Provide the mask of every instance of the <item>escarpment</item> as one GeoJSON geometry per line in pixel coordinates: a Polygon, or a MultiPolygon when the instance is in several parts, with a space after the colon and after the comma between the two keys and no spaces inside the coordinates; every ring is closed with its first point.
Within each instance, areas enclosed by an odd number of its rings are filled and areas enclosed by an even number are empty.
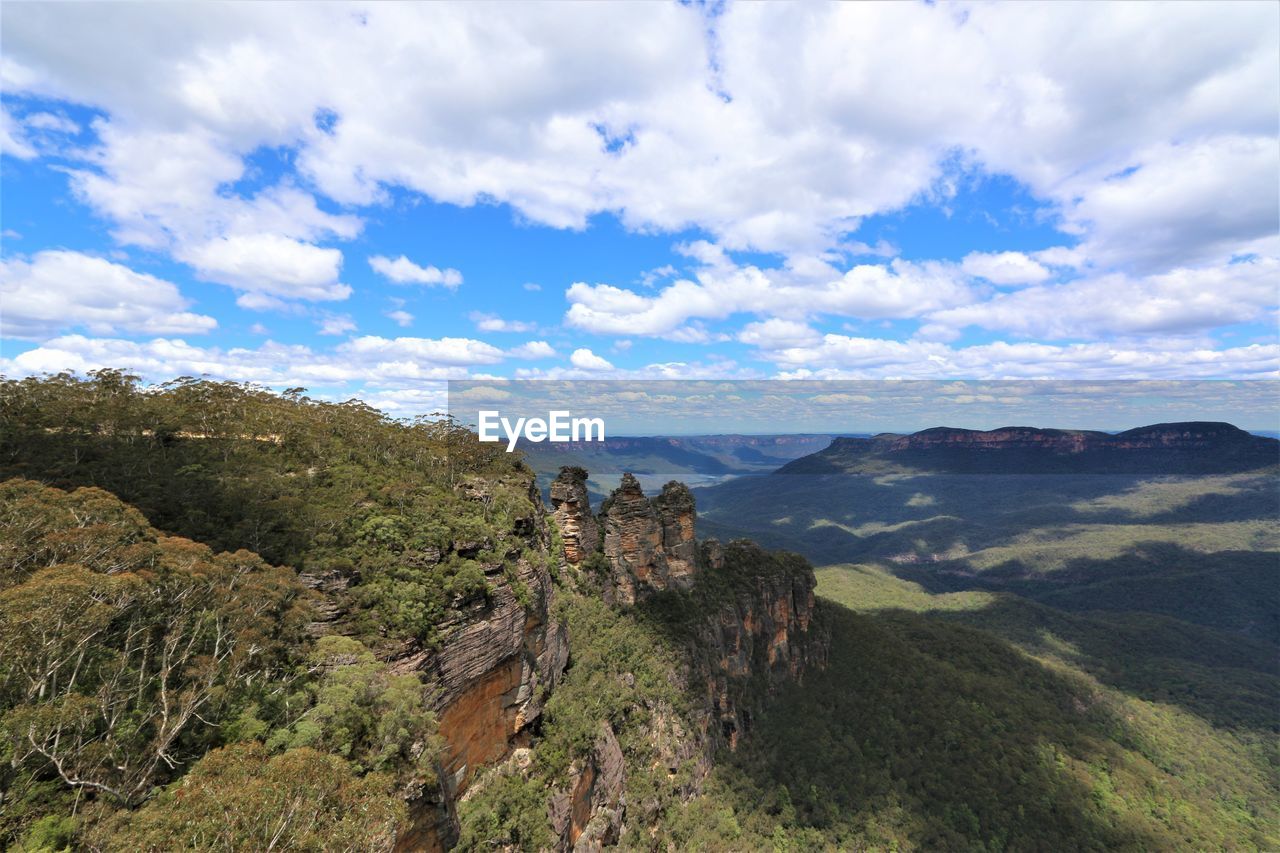
{"type": "MultiPolygon", "coordinates": [[[[526,745],[543,709],[543,704],[567,665],[569,650],[566,627],[552,615],[556,591],[547,567],[551,536],[538,494],[530,481],[527,509],[513,521],[519,545],[485,566],[486,591],[456,603],[449,620],[440,627],[437,648],[419,650],[393,662],[398,672],[419,671],[438,689],[434,698],[444,750],[439,762],[439,787],[416,792],[410,799],[412,826],[397,842],[397,851],[449,849],[458,835],[453,803],[466,792],[479,769],[507,758],[516,747],[526,745]]],[[[488,497],[483,483],[472,484],[470,498],[484,502],[488,497]]],[[[477,543],[459,543],[454,548],[477,549],[477,543]]]]}
{"type": "Polygon", "coordinates": [[[602,509],[604,533],[603,552],[608,561],[610,572],[605,584],[605,598],[611,603],[631,605],[655,592],[670,589],[687,589],[692,585],[696,569],[697,547],[694,530],[695,518],[694,499],[685,485],[675,482],[668,483],[659,495],[651,500],[645,496],[637,479],[629,473],[623,476],[621,484],[606,501],[602,509]]]}
{"type": "MultiPolygon", "coordinates": [[[[595,516],[586,489],[587,471],[566,467],[552,485],[547,508],[531,485],[526,509],[511,521],[518,533],[504,552],[483,563],[485,591],[454,603],[434,645],[405,653],[392,663],[399,672],[419,672],[434,688],[442,747],[438,784],[412,793],[410,830],[399,838],[397,850],[447,850],[462,838],[458,809],[504,777],[533,778],[545,707],[574,661],[574,640],[557,615],[557,595],[576,600],[603,599],[615,617],[649,625],[670,624],[670,636],[654,635],[654,654],[676,661],[662,678],[686,700],[637,694],[635,672],[618,673],[619,695],[637,695],[636,705],[618,718],[587,719],[596,732],[561,770],[544,780],[545,816],[553,846],[562,850],[596,850],[621,842],[628,828],[653,828],[669,804],[698,796],[718,748],[735,749],[768,695],[825,662],[826,642],[815,623],[814,574],[799,556],[769,553],[748,542],[697,541],[695,501],[685,485],[669,482],[657,496],[647,498],[635,477],[627,475],[595,516]],[[655,784],[667,794],[628,798],[629,786],[655,784]],[[557,531],[562,553],[552,553],[557,531]],[[560,584],[551,574],[560,565],[560,584]]],[[[485,542],[457,542],[451,547],[481,554],[493,553],[485,542]]],[[[487,501],[484,483],[467,484],[469,498],[487,501]]],[[[338,583],[337,579],[318,578],[315,585],[338,583]]]]}
{"type": "Polygon", "coordinates": [[[904,435],[887,433],[868,438],[838,437],[824,450],[796,460],[778,468],[777,474],[811,474],[858,473],[868,465],[889,463],[946,473],[1005,474],[1051,473],[1098,474],[1138,473],[1167,474],[1227,473],[1250,470],[1280,462],[1280,442],[1273,438],[1253,435],[1224,422],[1185,422],[1148,425],[1114,434],[1096,431],[1006,427],[986,431],[939,427],[904,435]]]}
{"type": "MultiPolygon", "coordinates": [[[[780,687],[800,681],[809,668],[825,666],[828,640],[817,619],[813,568],[798,555],[768,552],[750,542],[697,541],[694,497],[683,484],[671,482],[655,498],[646,497],[637,479],[628,473],[603,505],[598,520],[584,512],[586,471],[564,468],[550,491],[567,552],[577,556],[568,563],[583,566],[590,558],[582,531],[603,530],[597,561],[602,567],[600,593],[606,602],[640,617],[672,621],[685,664],[673,675],[691,701],[682,713],[666,702],[648,702],[635,711],[642,723],[630,735],[647,749],[645,761],[658,768],[678,800],[697,797],[719,747],[735,749],[764,701],[780,687]]],[[[612,727],[605,721],[589,755],[574,766],[568,784],[557,789],[547,810],[561,850],[594,850],[617,840],[628,821],[647,828],[661,819],[660,801],[652,797],[628,804],[624,793],[629,773],[641,770],[622,761],[612,727]]]]}

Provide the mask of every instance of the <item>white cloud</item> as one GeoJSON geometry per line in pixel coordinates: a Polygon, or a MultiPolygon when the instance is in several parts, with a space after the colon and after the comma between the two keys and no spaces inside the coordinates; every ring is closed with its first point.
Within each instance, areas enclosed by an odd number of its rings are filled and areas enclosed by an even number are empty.
{"type": "MultiPolygon", "coordinates": [[[[387,202],[398,187],[453,205],[507,203],[527,222],[581,229],[601,210],[646,233],[697,226],[714,239],[686,249],[698,268],[651,292],[580,282],[569,288],[568,325],[602,334],[716,341],[715,322],[740,313],[797,325],[820,313],[862,319],[922,319],[922,340],[890,344],[946,358],[958,329],[970,326],[1060,338],[1179,333],[1269,316],[1278,300],[1228,258],[1254,254],[1267,263],[1279,254],[1276,50],[1280,13],[1275,4],[1219,3],[1208,18],[1196,4],[831,4],[802,10],[767,4],[732,4],[712,18],[696,5],[585,6],[569,25],[550,7],[522,4],[499,18],[471,5],[236,4],[211,17],[201,4],[123,7],[12,4],[5,8],[5,95],[64,98],[103,114],[91,127],[98,140],[69,169],[73,192],[111,225],[116,240],[187,259],[201,276],[235,287],[240,305],[259,309],[346,298],[339,250],[319,246],[359,234],[361,219],[329,211],[387,202]],[[847,258],[891,255],[893,246],[860,244],[855,230],[867,216],[946,199],[957,160],[968,170],[1014,177],[1075,240],[1075,248],[970,256],[963,264],[901,261],[847,266],[847,258]],[[249,157],[265,148],[292,150],[298,173],[258,190],[249,157]],[[723,249],[776,251],[786,258],[780,270],[733,264],[723,249]],[[995,294],[973,276],[1020,291],[995,294]]],[[[391,279],[456,288],[457,272],[379,256],[391,279]]],[[[0,118],[0,144],[11,157],[39,155],[38,135],[5,112],[0,118]]],[[[760,345],[820,350],[803,339],[771,342],[753,322],[760,345]]]]}
{"type": "Polygon", "coordinates": [[[589,348],[578,348],[571,354],[570,363],[576,368],[586,371],[596,372],[614,370],[613,365],[605,359],[595,354],[589,348]]]}
{"type": "Polygon", "coordinates": [[[25,116],[23,121],[27,127],[38,130],[62,134],[78,134],[81,129],[77,123],[67,117],[48,112],[39,112],[25,116]]]}
{"type": "Polygon", "coordinates": [[[941,343],[860,338],[828,334],[818,346],[788,349],[764,354],[781,368],[779,378],[835,379],[842,378],[896,378],[919,379],[967,378],[1001,379],[1006,378],[1135,379],[1148,378],[1280,378],[1280,344],[1258,344],[1221,350],[1173,345],[1166,347],[1086,343],[1057,346],[1037,343],[996,343],[954,348],[941,343]]]}
{"type": "Polygon", "coordinates": [[[0,154],[23,160],[28,160],[37,156],[38,152],[26,137],[25,131],[17,118],[11,113],[7,107],[0,105],[0,154]]]}
{"type": "Polygon", "coordinates": [[[431,364],[450,365],[494,364],[503,359],[501,350],[487,343],[473,339],[449,337],[438,339],[407,337],[389,339],[373,336],[365,336],[340,345],[338,350],[363,359],[375,357],[390,360],[420,361],[431,364]]]}
{"type": "Polygon", "coordinates": [[[164,381],[180,375],[203,375],[282,388],[292,385],[337,387],[366,382],[376,387],[390,383],[409,388],[420,382],[467,377],[474,367],[499,363],[504,357],[503,351],[478,340],[457,338],[387,338],[367,336],[349,340],[325,351],[268,341],[253,349],[244,348],[196,347],[181,339],[159,338],[142,341],[69,335],[46,341],[39,346],[0,363],[0,372],[13,376],[72,370],[83,373],[100,367],[130,369],[151,380],[164,381]]]}
{"type": "Polygon", "coordinates": [[[964,258],[961,265],[963,270],[970,275],[983,278],[997,285],[1022,285],[1039,283],[1050,277],[1050,271],[1035,260],[1020,252],[1008,251],[997,253],[971,253],[964,258]]]}
{"type": "Polygon", "coordinates": [[[530,341],[509,351],[509,355],[513,357],[527,360],[554,357],[557,353],[551,345],[544,341],[530,341]]]}
{"type": "Polygon", "coordinates": [[[338,281],[342,263],[342,252],[337,249],[320,247],[278,235],[267,233],[216,238],[201,244],[183,248],[177,253],[180,260],[192,266],[201,277],[231,286],[245,293],[285,300],[333,301],[346,299],[351,294],[351,287],[338,281]]]}
{"type": "Polygon", "coordinates": [[[393,310],[385,315],[402,327],[407,327],[411,325],[415,319],[413,314],[403,310],[393,310]]]}
{"type": "Polygon", "coordinates": [[[538,292],[542,290],[541,285],[533,282],[527,282],[522,285],[524,290],[532,292],[538,292]]]}
{"type": "Polygon", "coordinates": [[[342,336],[354,331],[359,327],[349,315],[328,315],[322,317],[318,327],[318,334],[326,336],[342,336]]]}
{"type": "Polygon", "coordinates": [[[1134,153],[1135,171],[1102,181],[1084,189],[1079,200],[1066,206],[1068,221],[1086,237],[1082,251],[1098,265],[1123,265],[1140,271],[1162,271],[1178,266],[1225,259],[1234,254],[1263,253],[1280,256],[1280,197],[1275,188],[1280,175],[1280,148],[1274,137],[1246,137],[1231,135],[1182,144],[1162,144],[1134,153]]]}
{"type": "Polygon", "coordinates": [[[82,328],[99,335],[125,332],[147,334],[201,334],[217,327],[215,318],[186,311],[190,304],[172,283],[109,261],[72,251],[50,250],[37,253],[29,262],[18,257],[0,261],[0,293],[3,297],[0,325],[6,337],[40,340],[72,328],[82,328]]]}
{"type": "Polygon", "coordinates": [[[567,325],[599,334],[633,334],[690,339],[688,321],[698,319],[721,319],[737,313],[770,314],[790,318],[827,314],[868,319],[908,318],[972,301],[976,297],[964,277],[951,265],[933,262],[917,263],[896,259],[885,265],[860,264],[843,273],[820,260],[805,257],[788,269],[774,270],[732,263],[718,247],[700,243],[687,249],[704,264],[693,273],[696,281],[682,278],[650,296],[604,284],[574,283],[565,293],[571,305],[565,317],[567,325]]]}
{"type": "MultiPolygon", "coordinates": [[[[709,20],[697,6],[610,6],[582,11],[571,27],[551,8],[528,4],[496,18],[478,7],[429,5],[238,7],[212,27],[201,5],[70,13],[63,5],[31,4],[6,11],[6,90],[63,96],[110,112],[101,166],[113,186],[97,200],[114,217],[113,196],[163,207],[162,182],[119,168],[114,151],[132,147],[134,164],[158,163],[169,177],[180,159],[188,161],[201,202],[167,206],[208,212],[220,186],[239,177],[244,155],[260,146],[294,145],[305,177],[338,202],[363,204],[382,199],[388,186],[402,186],[448,203],[507,202],[532,222],[582,228],[594,212],[617,210],[629,225],[655,230],[701,225],[726,246],[803,253],[836,246],[862,217],[905,206],[942,176],[942,161],[958,150],[989,171],[1010,174],[1061,206],[1089,200],[1116,171],[1160,162],[1159,147],[1176,141],[1215,146],[1230,136],[1270,143],[1275,127],[1277,13],[1269,4],[1218,4],[1210,27],[1196,5],[1128,6],[1122,15],[1088,4],[1000,6],[937,4],[831,4],[797,15],[788,7],[740,3],[709,20]],[[318,127],[314,116],[323,108],[334,119],[318,127]]],[[[1253,186],[1247,175],[1227,173],[1216,184],[1179,174],[1170,192],[1196,195],[1205,209],[1253,186]]]]}
{"type": "Polygon", "coordinates": [[[491,332],[517,332],[524,333],[536,330],[536,324],[531,322],[505,320],[496,315],[483,312],[471,312],[468,316],[480,331],[491,332]]]}
{"type": "Polygon", "coordinates": [[[766,349],[774,350],[811,344],[821,339],[820,334],[805,323],[774,318],[765,321],[750,323],[743,327],[738,336],[740,342],[766,349]]]}
{"type": "Polygon", "coordinates": [[[425,267],[415,264],[403,255],[393,260],[384,256],[375,256],[368,258],[372,269],[396,284],[421,284],[429,286],[440,285],[452,290],[457,288],[463,281],[461,273],[454,269],[440,269],[432,265],[425,267]]]}
{"type": "Polygon", "coordinates": [[[1280,260],[1260,259],[1208,268],[1177,270],[1147,277],[1131,278],[1117,273],[1088,277],[1063,284],[1038,286],[995,296],[992,300],[935,312],[928,317],[930,325],[955,329],[971,326],[1051,339],[1071,338],[1094,339],[1111,335],[1123,335],[1191,332],[1230,324],[1261,320],[1275,306],[1280,278],[1280,260]]]}

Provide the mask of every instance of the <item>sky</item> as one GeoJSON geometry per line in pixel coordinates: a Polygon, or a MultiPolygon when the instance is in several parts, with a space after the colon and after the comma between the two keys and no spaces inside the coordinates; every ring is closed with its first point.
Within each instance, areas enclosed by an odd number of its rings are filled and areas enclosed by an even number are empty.
{"type": "Polygon", "coordinates": [[[0,6],[0,370],[9,377],[116,366],[156,381],[199,374],[366,401],[398,417],[440,409],[445,379],[1280,379],[1280,3],[754,4],[41,3],[9,1],[0,6]]]}

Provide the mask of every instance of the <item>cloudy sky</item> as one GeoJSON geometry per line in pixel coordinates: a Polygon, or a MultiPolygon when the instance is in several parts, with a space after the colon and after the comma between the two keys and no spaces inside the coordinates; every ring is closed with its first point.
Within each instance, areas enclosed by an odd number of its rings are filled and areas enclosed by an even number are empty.
{"type": "Polygon", "coordinates": [[[1280,378],[1280,4],[688,4],[83,4],[7,2],[1,8],[2,373],[9,375],[126,366],[153,380],[201,374],[364,398],[399,415],[434,406],[443,378],[1280,378]]]}

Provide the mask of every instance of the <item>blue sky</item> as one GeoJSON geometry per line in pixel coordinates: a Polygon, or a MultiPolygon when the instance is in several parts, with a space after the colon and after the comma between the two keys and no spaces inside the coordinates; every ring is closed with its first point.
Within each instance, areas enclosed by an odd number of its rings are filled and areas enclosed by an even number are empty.
{"type": "Polygon", "coordinates": [[[496,17],[477,7],[441,4],[9,4],[2,8],[0,371],[9,376],[106,366],[131,368],[150,380],[201,374],[365,399],[398,416],[438,409],[446,378],[581,378],[1276,379],[1280,374],[1276,284],[1280,279],[1280,8],[1272,4],[973,4],[793,5],[521,4],[496,17]]]}

